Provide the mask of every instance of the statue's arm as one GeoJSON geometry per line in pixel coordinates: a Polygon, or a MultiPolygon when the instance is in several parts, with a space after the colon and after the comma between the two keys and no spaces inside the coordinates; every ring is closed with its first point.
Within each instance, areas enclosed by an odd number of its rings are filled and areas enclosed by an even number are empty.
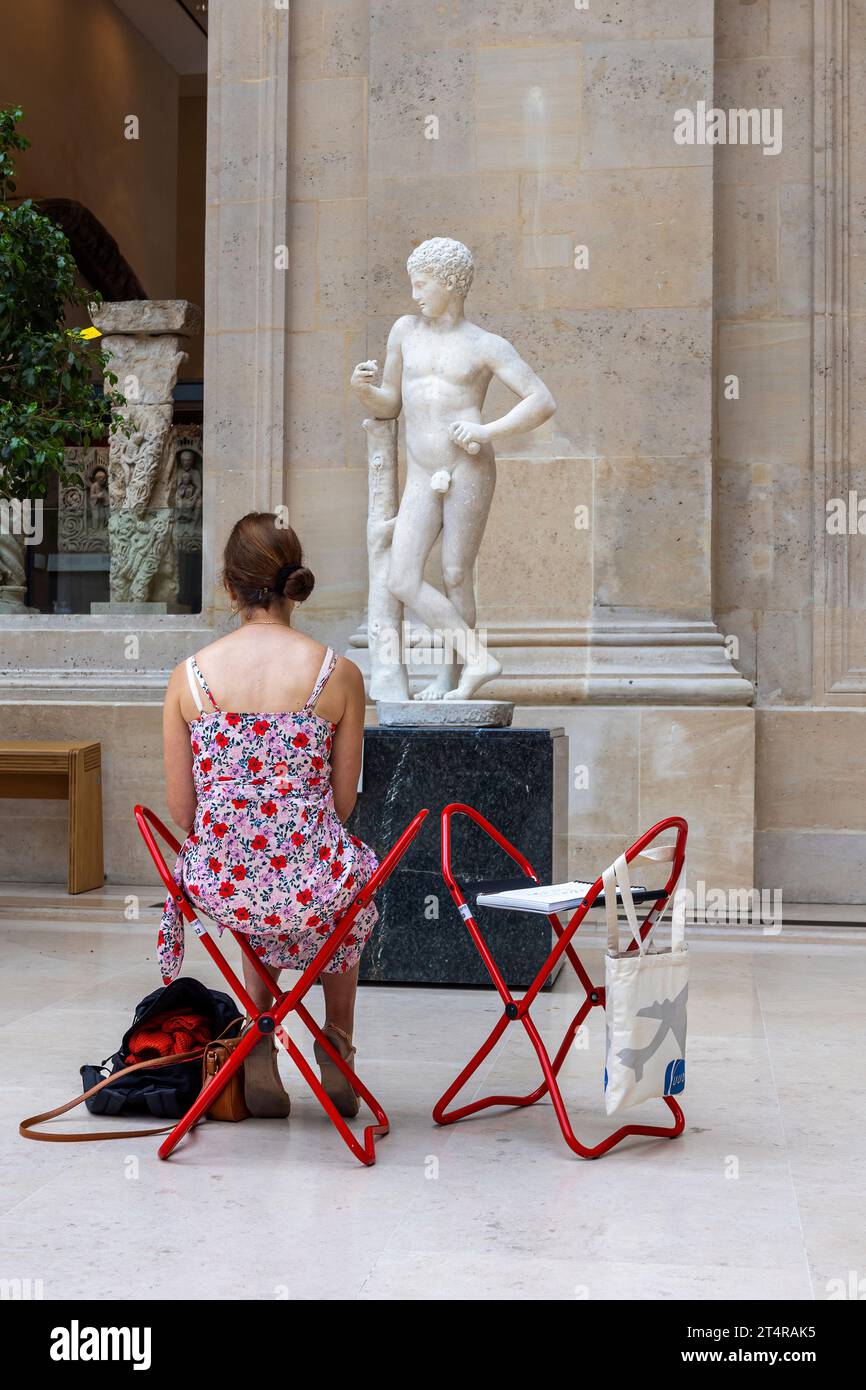
{"type": "Polygon", "coordinates": [[[375,362],[362,363],[355,367],[351,380],[352,389],[365,408],[377,419],[394,419],[399,415],[402,405],[402,339],[405,316],[393,325],[389,335],[381,386],[376,386],[373,380],[376,369],[375,362]]]}
{"type": "Polygon", "coordinates": [[[555,413],[556,403],[552,393],[507,340],[492,335],[488,364],[493,374],[522,400],[503,416],[485,426],[486,437],[492,443],[511,436],[526,433],[540,426],[555,413]]]}

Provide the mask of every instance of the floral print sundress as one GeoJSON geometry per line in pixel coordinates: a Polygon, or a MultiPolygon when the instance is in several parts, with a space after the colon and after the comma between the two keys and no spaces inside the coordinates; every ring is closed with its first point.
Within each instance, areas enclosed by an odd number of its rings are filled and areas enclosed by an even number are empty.
{"type": "MultiPolygon", "coordinates": [[[[336,725],[315,713],[315,704],[335,666],[338,658],[329,647],[306,705],[296,712],[264,714],[222,712],[192,656],[187,663],[188,681],[200,713],[190,725],[197,807],[194,825],[179,854],[173,875],[193,905],[219,926],[244,933],[261,960],[276,968],[306,969],[335,924],[377,867],[377,857],[365,843],[345,830],[336,813],[330,779],[330,753],[336,725]],[[214,708],[205,712],[198,685],[214,708]]],[[[158,937],[158,959],[165,984],[175,978],[181,969],[184,951],[183,919],[172,896],[167,897],[158,937]]],[[[379,915],[372,902],[359,912],[348,935],[326,967],[329,973],[345,973],[356,964],[379,915]]]]}

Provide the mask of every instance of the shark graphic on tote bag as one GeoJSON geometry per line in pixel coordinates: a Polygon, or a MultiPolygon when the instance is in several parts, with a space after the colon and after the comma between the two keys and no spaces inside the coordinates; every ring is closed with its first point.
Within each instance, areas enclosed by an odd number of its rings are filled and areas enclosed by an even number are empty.
{"type": "MultiPolygon", "coordinates": [[[[608,1115],[650,1099],[678,1095],[684,1090],[688,987],[688,960],[684,937],[685,899],[682,889],[672,887],[673,907],[670,949],[656,950],[652,938],[660,918],[656,919],[647,938],[642,941],[633,901],[627,861],[624,854],[602,874],[608,935],[605,976],[606,1055],[604,1084],[606,1110],[608,1115]],[[618,885],[636,950],[620,951],[616,901],[618,885]]],[[[647,851],[640,857],[657,861],[673,858],[674,846],[647,851]]]]}

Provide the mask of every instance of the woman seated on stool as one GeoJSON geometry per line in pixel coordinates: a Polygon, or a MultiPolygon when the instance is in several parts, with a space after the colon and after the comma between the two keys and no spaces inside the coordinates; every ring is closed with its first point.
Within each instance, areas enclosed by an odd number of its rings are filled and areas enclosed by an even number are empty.
{"type": "MultiPolygon", "coordinates": [[[[173,819],[187,832],[174,875],[194,906],[220,926],[244,933],[275,981],[284,967],[300,971],[309,965],[333,926],[378,865],[373,851],[343,826],[355,804],[361,763],[365,700],[363,679],[356,665],[291,627],[292,612],[313,590],[314,576],[304,565],[298,536],[268,513],[249,513],[236,524],[225,547],[223,581],[240,619],[239,626],[175,668],[169,681],[164,704],[164,748],[168,806],[173,819]]],[[[360,911],[349,934],[322,974],[328,1039],[352,1066],[353,1017],[360,955],[379,914],[372,903],[360,911]]],[[[245,1096],[253,1116],[285,1117],[291,1102],[279,1078],[274,1037],[267,1034],[245,1062],[245,1096]]],[[[165,982],[177,976],[183,957],[182,922],[172,897],[168,897],[159,935],[159,958],[165,982]]],[[[359,1099],[319,1043],[315,1044],[323,1086],[343,1116],[357,1114],[359,1099]]],[[[244,958],[244,983],[260,1009],[272,1001],[263,983],[244,958]]]]}

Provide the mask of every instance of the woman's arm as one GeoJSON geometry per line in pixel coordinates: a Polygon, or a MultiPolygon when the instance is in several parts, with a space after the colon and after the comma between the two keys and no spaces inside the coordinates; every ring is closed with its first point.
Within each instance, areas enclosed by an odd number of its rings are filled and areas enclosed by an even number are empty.
{"type": "Polygon", "coordinates": [[[363,677],[357,665],[343,658],[342,663],[345,669],[346,705],[332,742],[331,761],[331,782],[336,812],[339,819],[345,823],[355,806],[362,759],[365,706],[365,695],[363,677]]]}
{"type": "Polygon", "coordinates": [[[194,822],[197,803],[192,770],[193,759],[188,725],[181,711],[181,695],[185,688],[185,672],[182,664],[173,671],[169,681],[164,702],[163,723],[164,766],[168,809],[173,821],[183,829],[185,838],[190,832],[194,822]]]}

